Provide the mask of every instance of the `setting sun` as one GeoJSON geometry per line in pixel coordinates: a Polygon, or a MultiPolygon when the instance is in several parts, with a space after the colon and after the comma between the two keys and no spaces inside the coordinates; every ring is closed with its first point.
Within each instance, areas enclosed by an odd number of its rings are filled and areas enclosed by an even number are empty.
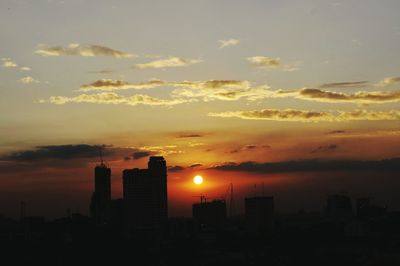
{"type": "Polygon", "coordinates": [[[198,175],[194,177],[193,182],[197,185],[199,185],[203,183],[203,179],[202,176],[198,175]]]}

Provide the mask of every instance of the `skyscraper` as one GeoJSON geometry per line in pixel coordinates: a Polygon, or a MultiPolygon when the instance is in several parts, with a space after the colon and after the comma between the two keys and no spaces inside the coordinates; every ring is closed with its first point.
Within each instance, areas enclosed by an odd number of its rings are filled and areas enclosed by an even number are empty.
{"type": "Polygon", "coordinates": [[[329,195],[327,200],[326,211],[327,215],[332,218],[335,219],[348,219],[348,218],[352,217],[353,213],[352,207],[351,198],[345,195],[335,194],[333,195],[329,195]]]}
{"type": "Polygon", "coordinates": [[[125,208],[125,223],[128,234],[156,234],[160,235],[166,228],[168,220],[167,177],[167,171],[166,162],[164,158],[160,156],[152,156],[148,163],[148,169],[127,169],[123,171],[123,192],[125,208]]]}
{"type": "Polygon", "coordinates": [[[97,225],[103,225],[108,223],[110,214],[111,194],[111,170],[112,169],[108,168],[103,162],[95,167],[95,188],[94,192],[92,196],[91,207],[91,214],[94,220],[97,225]]]}
{"type": "Polygon", "coordinates": [[[274,228],[274,197],[268,197],[262,196],[264,197],[259,197],[245,198],[245,209],[246,225],[248,230],[252,232],[263,233],[272,233],[274,228]]]}
{"type": "Polygon", "coordinates": [[[214,200],[210,202],[204,202],[196,203],[192,205],[192,215],[195,222],[197,226],[201,229],[205,228],[208,229],[219,229],[226,224],[227,217],[226,208],[226,204],[225,200],[214,200]]]}

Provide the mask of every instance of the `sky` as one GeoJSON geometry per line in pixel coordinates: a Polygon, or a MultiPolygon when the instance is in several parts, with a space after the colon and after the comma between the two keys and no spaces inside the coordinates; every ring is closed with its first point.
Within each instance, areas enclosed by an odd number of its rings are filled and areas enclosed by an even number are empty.
{"type": "Polygon", "coordinates": [[[400,209],[399,182],[396,178],[399,172],[400,137],[400,20],[398,16],[400,2],[396,0],[362,0],[332,1],[324,0],[236,1],[232,0],[172,1],[38,1],[2,0],[0,8],[0,213],[17,216],[19,201],[24,200],[32,214],[59,216],[68,208],[87,214],[93,183],[93,168],[99,161],[99,146],[103,147],[105,160],[112,170],[114,198],[121,197],[122,169],[147,166],[148,156],[161,155],[165,157],[170,169],[168,179],[170,216],[190,215],[190,206],[197,195],[206,195],[209,199],[224,197],[231,181],[234,185],[237,213],[241,212],[243,197],[259,193],[273,195],[278,209],[288,211],[304,209],[320,210],[327,195],[331,193],[346,193],[353,197],[371,196],[394,209],[400,209]],[[191,180],[198,174],[204,176],[204,183],[198,187],[191,180]]]}

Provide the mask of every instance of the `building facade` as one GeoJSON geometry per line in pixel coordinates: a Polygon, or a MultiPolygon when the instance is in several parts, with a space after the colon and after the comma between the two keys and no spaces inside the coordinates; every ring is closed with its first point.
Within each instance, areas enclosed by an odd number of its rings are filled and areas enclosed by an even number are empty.
{"type": "Polygon", "coordinates": [[[95,179],[95,186],[93,194],[90,208],[92,217],[97,225],[104,225],[108,223],[110,218],[111,196],[111,169],[107,167],[103,162],[95,167],[94,171],[95,179]]]}
{"type": "Polygon", "coordinates": [[[126,230],[128,235],[141,234],[161,234],[167,229],[168,217],[167,181],[167,171],[166,162],[164,158],[160,156],[151,156],[148,165],[148,169],[127,169],[123,171],[123,187],[124,209],[124,221],[126,230]]]}
{"type": "Polygon", "coordinates": [[[192,205],[192,212],[193,218],[196,224],[200,229],[204,228],[217,229],[221,228],[225,225],[227,218],[226,204],[225,200],[214,200],[210,202],[204,202],[196,203],[192,205]]]}
{"type": "Polygon", "coordinates": [[[272,233],[274,229],[274,197],[253,197],[251,198],[245,198],[245,210],[246,226],[247,230],[251,232],[264,233],[272,233]]]}

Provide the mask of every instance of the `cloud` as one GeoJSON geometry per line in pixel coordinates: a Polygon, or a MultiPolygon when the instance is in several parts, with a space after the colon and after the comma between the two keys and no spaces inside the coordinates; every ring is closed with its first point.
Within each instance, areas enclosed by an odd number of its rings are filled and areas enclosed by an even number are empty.
{"type": "Polygon", "coordinates": [[[400,120],[400,111],[396,110],[388,111],[374,111],[358,110],[351,112],[341,111],[329,112],[319,111],[308,111],[289,109],[261,109],[263,110],[241,111],[235,111],[216,113],[209,113],[208,115],[212,117],[230,118],[234,117],[243,119],[256,120],[286,121],[301,122],[341,122],[363,120],[369,120],[373,121],[384,120],[400,120]]]}
{"type": "Polygon", "coordinates": [[[152,153],[151,151],[137,151],[132,154],[132,158],[135,160],[142,158],[147,157],[153,154],[152,153]]]}
{"type": "MultiPolygon", "coordinates": [[[[173,97],[188,98],[200,98],[205,101],[217,100],[234,101],[244,98],[251,101],[269,98],[276,98],[291,97],[299,99],[334,103],[341,102],[345,102],[361,104],[396,102],[400,101],[400,91],[373,91],[371,92],[361,91],[353,93],[344,93],[328,91],[320,89],[306,88],[295,90],[280,90],[272,91],[268,85],[252,87],[249,81],[245,80],[228,80],[184,81],[167,81],[155,79],[143,82],[133,83],[120,80],[104,79],[100,79],[89,84],[85,84],[80,87],[80,91],[108,91],[134,89],[149,89],[163,86],[177,88],[172,91],[173,97]]],[[[359,81],[355,82],[348,82],[324,84],[319,87],[345,87],[358,86],[364,83],[364,81],[359,81]]]]}
{"type": "Polygon", "coordinates": [[[80,91],[87,91],[99,90],[108,91],[118,90],[137,89],[149,89],[161,86],[183,88],[195,90],[228,89],[243,88],[247,88],[251,85],[248,81],[236,80],[218,80],[196,81],[165,81],[157,79],[152,79],[148,81],[136,83],[127,82],[127,81],[107,79],[100,79],[89,84],[85,84],[81,86],[80,91]]]}
{"type": "Polygon", "coordinates": [[[110,92],[102,92],[104,93],[92,94],[82,94],[74,97],[58,96],[52,96],[47,100],[40,99],[38,103],[44,103],[48,102],[60,105],[68,103],[83,103],[106,104],[123,104],[133,106],[141,104],[143,105],[158,106],[171,106],[184,103],[189,102],[188,100],[178,99],[162,99],[156,98],[146,95],[138,94],[129,96],[125,96],[110,92]]]}
{"type": "Polygon", "coordinates": [[[224,171],[231,171],[246,172],[266,174],[268,173],[293,172],[303,172],[338,171],[362,171],[387,172],[400,173],[400,157],[391,159],[376,161],[348,160],[307,160],[291,161],[273,162],[271,163],[267,162],[261,163],[249,161],[250,162],[232,163],[227,163],[214,166],[209,169],[224,171]]]}
{"type": "Polygon", "coordinates": [[[1,65],[5,68],[14,68],[18,67],[17,63],[16,63],[9,58],[2,58],[3,64],[1,65]]]}
{"type": "Polygon", "coordinates": [[[198,82],[182,82],[179,84],[175,84],[176,87],[183,86],[184,88],[175,89],[172,93],[175,97],[194,98],[200,98],[204,101],[220,100],[227,101],[236,101],[240,99],[244,98],[251,101],[263,99],[268,97],[274,93],[269,90],[269,86],[265,85],[256,87],[251,87],[250,82],[246,81],[232,80],[210,80],[212,81],[198,82]]]}
{"type": "Polygon", "coordinates": [[[339,146],[335,144],[332,144],[328,145],[324,145],[320,146],[315,149],[310,152],[312,153],[320,153],[333,151],[337,149],[338,147],[339,146]]]}
{"type": "Polygon", "coordinates": [[[35,51],[35,55],[36,54],[43,56],[81,56],[85,57],[104,56],[110,56],[116,58],[131,58],[135,56],[132,54],[116,50],[108,47],[97,45],[82,45],[74,43],[70,43],[67,47],[58,46],[48,47],[43,47],[35,51]]]}
{"type": "Polygon", "coordinates": [[[327,133],[328,134],[342,134],[347,132],[343,130],[342,130],[334,130],[327,133]]]}
{"type": "MultiPolygon", "coordinates": [[[[3,66],[5,68],[17,68],[18,66],[18,64],[11,59],[9,58],[2,58],[1,61],[3,61],[2,67],[3,66]]],[[[22,66],[24,67],[19,67],[19,70],[24,71],[30,71],[31,69],[30,67],[22,66]]]]}
{"type": "Polygon", "coordinates": [[[246,59],[253,65],[258,68],[269,70],[272,69],[288,71],[293,71],[298,69],[292,65],[286,64],[283,63],[280,58],[274,58],[263,56],[254,56],[252,57],[247,57],[246,59]]]}
{"type": "Polygon", "coordinates": [[[140,150],[146,150],[151,152],[154,154],[158,154],[166,156],[173,154],[181,154],[186,153],[183,151],[178,149],[178,147],[174,145],[168,145],[164,146],[146,146],[140,147],[140,150]]]}
{"type": "MultiPolygon", "coordinates": [[[[59,159],[64,160],[68,159],[85,158],[99,158],[100,147],[103,145],[76,144],[69,144],[67,145],[59,145],[39,146],[32,150],[27,150],[15,152],[11,153],[11,154],[0,157],[0,160],[15,161],[33,161],[51,159],[59,159]]],[[[109,149],[104,149],[104,154],[109,154],[113,152],[109,149]]]]}
{"type": "Polygon", "coordinates": [[[177,172],[185,170],[185,168],[181,166],[169,166],[168,169],[169,172],[177,172]]]}
{"type": "Polygon", "coordinates": [[[22,78],[18,81],[24,84],[39,83],[41,82],[37,80],[30,76],[27,76],[22,78]]]}
{"type": "Polygon", "coordinates": [[[245,80],[208,80],[206,81],[190,81],[170,82],[168,83],[170,86],[187,88],[194,89],[206,89],[213,90],[211,89],[233,88],[247,88],[250,86],[250,82],[245,80]]]}
{"type": "Polygon", "coordinates": [[[200,163],[196,163],[194,164],[193,164],[188,167],[193,168],[199,167],[204,165],[200,163]]]}
{"type": "Polygon", "coordinates": [[[349,82],[345,82],[327,83],[323,84],[318,87],[320,88],[347,88],[360,87],[369,85],[369,82],[367,81],[351,81],[349,82]]]}
{"type": "Polygon", "coordinates": [[[81,92],[82,91],[92,91],[96,90],[109,91],[117,90],[138,89],[148,89],[160,86],[164,84],[165,84],[165,82],[160,80],[150,80],[146,82],[135,83],[131,83],[120,80],[105,79],[101,79],[89,84],[85,84],[80,87],[81,92]]]}
{"type": "Polygon", "coordinates": [[[105,69],[103,70],[94,71],[90,71],[87,73],[96,74],[108,74],[116,72],[113,70],[105,69]]]}
{"type": "Polygon", "coordinates": [[[169,58],[157,60],[146,63],[140,64],[136,64],[135,67],[140,69],[155,68],[159,68],[178,67],[182,67],[187,66],[198,63],[203,62],[202,60],[190,59],[186,58],[174,57],[169,57],[169,58]]]}
{"type": "Polygon", "coordinates": [[[182,134],[176,137],[181,138],[200,138],[205,136],[203,135],[194,133],[192,134],[182,134]]]}
{"type": "Polygon", "coordinates": [[[80,91],[109,91],[133,89],[149,89],[163,86],[177,88],[172,91],[172,96],[176,98],[185,98],[192,101],[195,98],[200,98],[204,101],[220,100],[229,101],[235,101],[244,98],[251,101],[263,99],[268,97],[273,94],[267,85],[252,87],[249,81],[243,80],[218,80],[196,81],[166,81],[155,79],[143,82],[133,83],[120,80],[105,79],[101,79],[89,84],[85,84],[80,87],[80,91]]]}
{"type": "Polygon", "coordinates": [[[270,97],[292,97],[300,99],[324,102],[336,103],[341,102],[348,102],[353,103],[364,104],[396,102],[400,102],[400,90],[394,91],[375,91],[371,92],[361,91],[351,94],[328,91],[318,89],[308,88],[297,90],[286,90],[288,91],[281,90],[275,91],[270,97]]]}
{"type": "Polygon", "coordinates": [[[238,153],[242,151],[247,151],[256,149],[261,147],[264,148],[271,148],[267,145],[264,145],[260,146],[254,145],[250,144],[252,145],[245,145],[241,147],[234,149],[228,152],[231,153],[238,153]]]}
{"type": "Polygon", "coordinates": [[[232,38],[231,39],[225,40],[219,40],[218,42],[220,43],[220,47],[218,48],[224,48],[228,46],[234,46],[239,44],[241,40],[232,38]]]}
{"type": "Polygon", "coordinates": [[[400,77],[386,77],[388,78],[384,78],[380,83],[385,86],[386,85],[391,85],[395,84],[400,83],[400,77]]]}

